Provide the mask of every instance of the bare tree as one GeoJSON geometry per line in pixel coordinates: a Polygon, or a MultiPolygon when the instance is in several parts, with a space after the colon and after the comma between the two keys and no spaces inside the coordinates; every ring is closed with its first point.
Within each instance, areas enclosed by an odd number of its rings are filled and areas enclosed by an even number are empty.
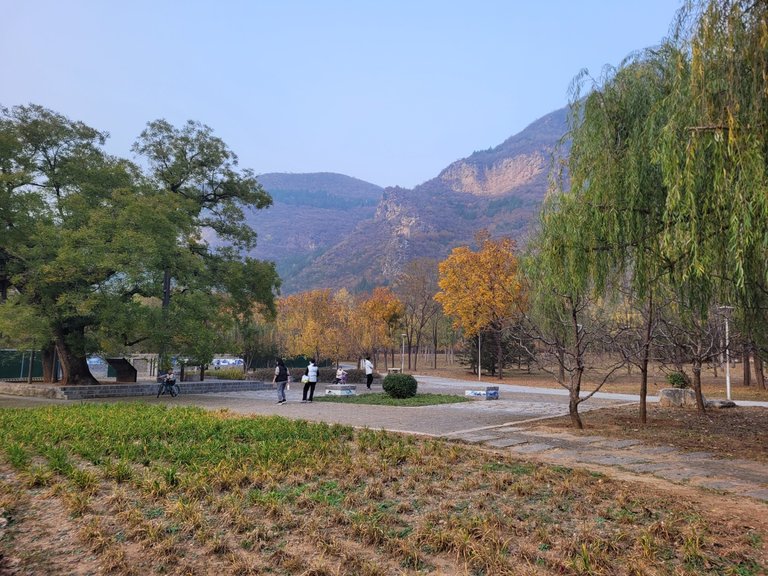
{"type": "Polygon", "coordinates": [[[438,267],[436,259],[421,258],[409,262],[396,282],[394,290],[404,307],[403,326],[406,336],[408,359],[408,370],[416,370],[418,354],[412,357],[411,353],[414,348],[418,350],[425,333],[425,329],[429,323],[440,311],[440,305],[435,301],[434,297],[438,290],[438,267]]]}
{"type": "Polygon", "coordinates": [[[527,338],[521,338],[519,345],[530,348],[530,342],[534,342],[537,349],[528,351],[540,369],[552,375],[569,394],[569,414],[574,425],[580,429],[584,428],[578,409],[581,403],[590,399],[625,363],[625,358],[620,354],[613,353],[616,341],[623,337],[624,328],[616,325],[609,315],[589,298],[572,294],[556,294],[550,300],[545,315],[538,323],[533,317],[527,317],[527,329],[522,331],[527,338]],[[582,394],[585,373],[593,377],[594,386],[589,392],[582,394]]]}

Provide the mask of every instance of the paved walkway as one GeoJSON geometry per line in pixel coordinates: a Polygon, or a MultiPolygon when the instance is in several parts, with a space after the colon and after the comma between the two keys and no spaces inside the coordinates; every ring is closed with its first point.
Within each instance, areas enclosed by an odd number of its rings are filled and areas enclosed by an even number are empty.
{"type": "MultiPolygon", "coordinates": [[[[634,440],[616,440],[572,432],[549,433],[525,428],[527,422],[568,414],[568,398],[565,390],[500,385],[500,399],[492,401],[479,400],[456,404],[408,408],[318,402],[302,404],[300,386],[296,383],[288,393],[288,404],[276,405],[275,391],[240,392],[155,398],[145,397],[125,400],[181,405],[196,405],[211,409],[225,409],[244,414],[280,414],[288,417],[434,436],[500,449],[537,461],[602,470],[616,469],[635,474],[650,475],[672,482],[714,490],[768,502],[768,464],[744,460],[724,460],[706,452],[683,452],[667,446],[650,446],[634,440]]],[[[483,389],[487,384],[474,381],[461,381],[428,376],[417,376],[420,392],[455,393],[483,389]]],[[[636,395],[598,393],[580,407],[581,413],[607,406],[638,402],[636,395]]],[[[73,403],[69,401],[0,396],[0,407],[73,403]]],[[[768,407],[766,402],[737,402],[737,404],[768,407]]],[[[656,402],[659,398],[649,396],[649,402],[656,402]]]]}

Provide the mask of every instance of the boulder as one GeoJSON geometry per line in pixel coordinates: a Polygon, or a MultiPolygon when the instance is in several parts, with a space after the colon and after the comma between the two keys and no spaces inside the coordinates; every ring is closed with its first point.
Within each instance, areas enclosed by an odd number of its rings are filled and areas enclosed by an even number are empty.
{"type": "Polygon", "coordinates": [[[659,396],[659,405],[663,407],[696,407],[695,391],[691,389],[671,388],[661,389],[659,396]]]}

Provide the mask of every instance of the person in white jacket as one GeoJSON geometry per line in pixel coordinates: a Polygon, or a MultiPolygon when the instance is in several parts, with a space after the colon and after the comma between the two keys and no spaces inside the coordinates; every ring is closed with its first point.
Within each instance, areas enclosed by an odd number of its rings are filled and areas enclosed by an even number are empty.
{"type": "Polygon", "coordinates": [[[373,365],[370,359],[370,356],[366,356],[366,357],[363,363],[366,375],[366,385],[367,389],[371,389],[371,387],[373,380],[373,365]]]}
{"type": "Polygon", "coordinates": [[[318,379],[318,375],[319,369],[315,362],[314,357],[310,361],[305,373],[308,377],[308,381],[304,383],[302,399],[302,402],[312,402],[315,389],[318,379]]]}

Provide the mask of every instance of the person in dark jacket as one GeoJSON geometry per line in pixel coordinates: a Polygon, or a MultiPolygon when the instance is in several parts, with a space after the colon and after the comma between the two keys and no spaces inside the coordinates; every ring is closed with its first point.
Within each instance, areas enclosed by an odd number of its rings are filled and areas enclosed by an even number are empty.
{"type": "Polygon", "coordinates": [[[278,404],[282,404],[286,402],[285,390],[289,379],[289,373],[287,367],[282,359],[277,359],[277,364],[275,370],[275,374],[273,378],[273,383],[277,385],[278,404]]]}

